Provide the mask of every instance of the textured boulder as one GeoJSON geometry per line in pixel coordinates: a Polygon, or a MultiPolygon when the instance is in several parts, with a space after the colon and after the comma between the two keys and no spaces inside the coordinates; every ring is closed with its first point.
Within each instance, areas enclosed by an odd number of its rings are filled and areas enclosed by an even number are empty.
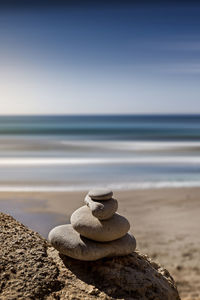
{"type": "Polygon", "coordinates": [[[135,252],[129,255],[122,257],[105,258],[92,262],[79,261],[63,255],[59,255],[58,251],[49,245],[46,240],[42,238],[36,233],[28,229],[8,215],[0,214],[0,224],[1,228],[0,235],[1,250],[0,261],[0,299],[7,299],[11,300],[18,299],[22,300],[33,299],[45,299],[49,300],[58,299],[62,300],[67,299],[94,299],[109,300],[113,299],[154,300],[180,300],[174,281],[168,272],[145,256],[135,252]]]}
{"type": "Polygon", "coordinates": [[[60,288],[60,281],[57,279],[59,271],[56,265],[50,257],[48,257],[47,250],[47,242],[38,234],[30,230],[23,225],[16,221],[10,216],[0,213],[0,299],[42,299],[52,292],[60,288]]]}
{"type": "Polygon", "coordinates": [[[66,281],[64,287],[61,291],[53,293],[53,297],[59,296],[59,299],[82,299],[86,300],[93,299],[109,300],[113,299],[136,300],[180,300],[175,284],[169,272],[145,256],[135,252],[126,256],[122,257],[104,258],[94,262],[87,262],[75,260],[66,256],[61,256],[53,250],[50,250],[49,254],[59,266],[60,273],[59,278],[66,281]]]}
{"type": "Polygon", "coordinates": [[[71,216],[70,222],[75,230],[85,237],[93,240],[102,242],[113,241],[122,237],[129,231],[130,225],[127,219],[116,212],[110,219],[106,220],[100,220],[93,216],[91,210],[85,205],[76,210],[71,216]]]}

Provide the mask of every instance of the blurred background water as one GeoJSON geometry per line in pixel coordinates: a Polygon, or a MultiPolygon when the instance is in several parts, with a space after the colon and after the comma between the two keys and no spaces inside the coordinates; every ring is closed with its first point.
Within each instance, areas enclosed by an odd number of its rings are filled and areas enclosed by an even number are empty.
{"type": "Polygon", "coordinates": [[[63,191],[86,190],[92,187],[110,187],[116,189],[150,188],[192,186],[200,186],[200,115],[112,115],[96,116],[28,116],[0,117],[0,191],[63,191]]]}

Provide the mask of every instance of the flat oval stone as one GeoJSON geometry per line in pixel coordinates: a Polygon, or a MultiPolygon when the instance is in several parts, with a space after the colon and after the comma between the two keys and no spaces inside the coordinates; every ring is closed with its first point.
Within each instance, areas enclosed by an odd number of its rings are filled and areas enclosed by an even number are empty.
{"type": "Polygon", "coordinates": [[[91,211],[87,206],[83,206],[75,211],[72,215],[70,220],[73,228],[83,236],[92,240],[101,242],[112,241],[118,239],[122,237],[129,231],[130,227],[128,220],[124,217],[116,213],[108,220],[100,220],[93,216],[91,211]]]}
{"type": "Polygon", "coordinates": [[[99,219],[101,220],[105,220],[111,218],[117,210],[118,208],[118,203],[116,199],[111,198],[110,200],[104,201],[93,201],[89,195],[87,195],[84,200],[85,204],[89,207],[93,215],[94,216],[99,219]]]}
{"type": "Polygon", "coordinates": [[[88,195],[94,200],[99,200],[103,201],[104,200],[108,200],[112,198],[113,194],[113,192],[111,190],[107,189],[101,189],[97,190],[93,190],[89,191],[88,195]]]}
{"type": "Polygon", "coordinates": [[[69,256],[75,259],[86,261],[94,261],[104,257],[122,256],[127,255],[131,253],[135,250],[136,246],[136,241],[134,237],[129,232],[123,237],[114,241],[105,243],[95,242],[83,237],[77,232],[73,228],[71,224],[68,225],[64,225],[58,226],[51,230],[48,237],[49,242],[62,254],[69,256]]]}

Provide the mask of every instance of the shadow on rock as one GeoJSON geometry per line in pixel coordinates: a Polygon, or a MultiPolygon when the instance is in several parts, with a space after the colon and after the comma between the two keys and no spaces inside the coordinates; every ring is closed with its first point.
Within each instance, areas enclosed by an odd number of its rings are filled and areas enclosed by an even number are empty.
{"type": "Polygon", "coordinates": [[[146,257],[134,251],[132,254],[122,257],[106,258],[90,262],[76,260],[63,255],[59,255],[66,267],[79,279],[85,283],[94,287],[93,294],[103,292],[107,295],[114,298],[129,299],[138,299],[143,300],[152,299],[169,300],[167,299],[176,300],[180,299],[174,282],[168,271],[163,268],[146,257]]]}

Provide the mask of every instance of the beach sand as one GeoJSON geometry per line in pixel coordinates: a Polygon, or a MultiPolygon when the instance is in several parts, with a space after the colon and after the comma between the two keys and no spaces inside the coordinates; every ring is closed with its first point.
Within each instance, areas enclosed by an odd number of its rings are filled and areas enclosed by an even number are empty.
{"type": "MultiPolygon", "coordinates": [[[[119,213],[121,213],[129,219],[131,226],[131,231],[135,236],[137,240],[137,248],[142,252],[147,254],[167,268],[176,281],[180,295],[182,300],[200,300],[200,199],[200,188],[179,188],[175,189],[140,190],[115,192],[114,195],[119,201],[119,213]]],[[[53,226],[68,222],[72,212],[83,204],[83,200],[86,192],[63,193],[34,193],[0,193],[0,211],[8,213],[24,224],[37,231],[46,237],[48,232],[53,226]]]]}

